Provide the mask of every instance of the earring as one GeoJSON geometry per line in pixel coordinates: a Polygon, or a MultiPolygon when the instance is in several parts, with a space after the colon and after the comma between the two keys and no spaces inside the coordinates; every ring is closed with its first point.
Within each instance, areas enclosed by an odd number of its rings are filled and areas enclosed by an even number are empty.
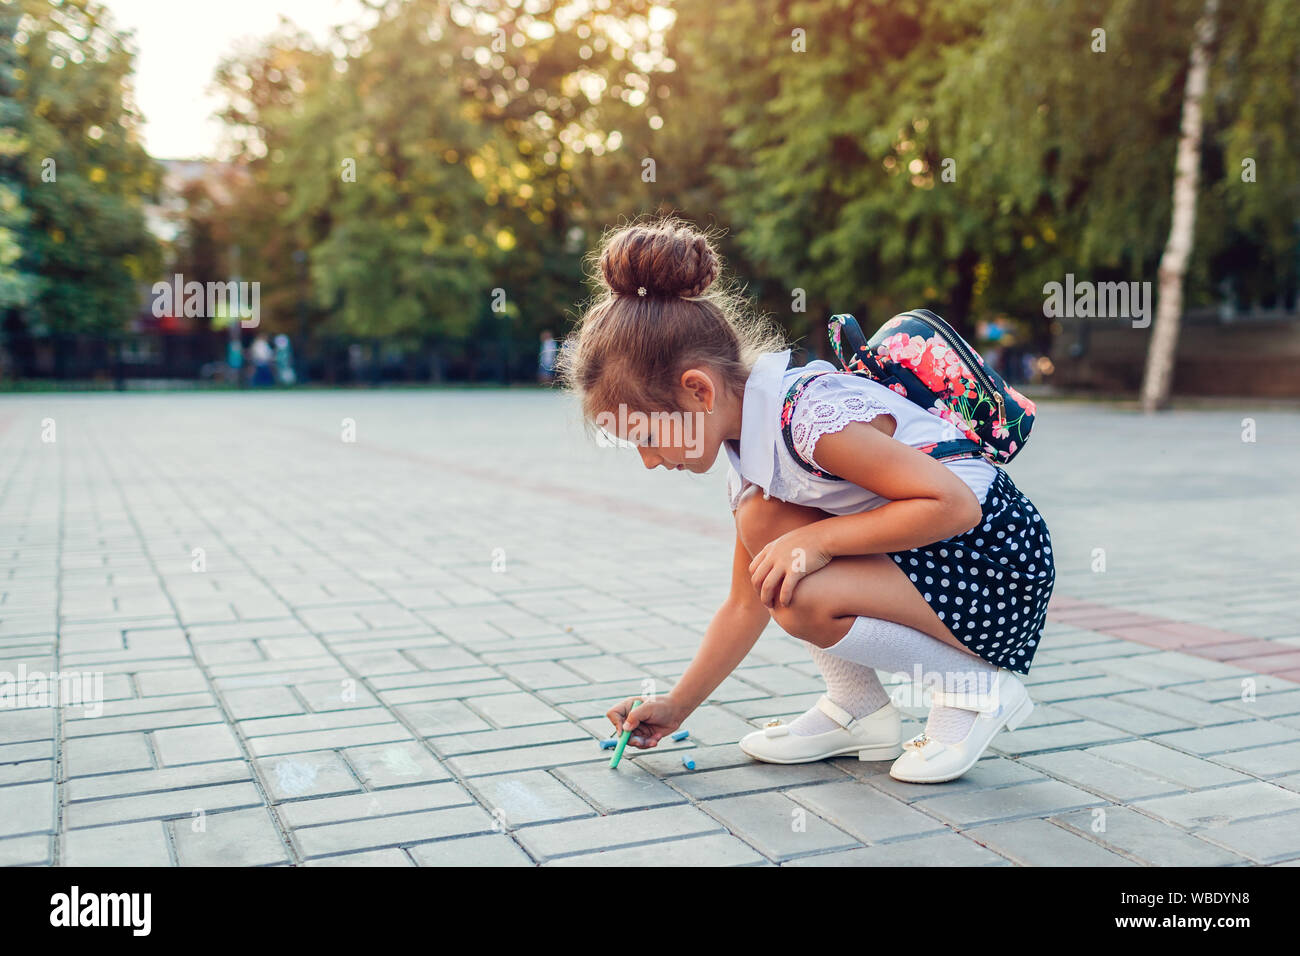
{"type": "Polygon", "coordinates": [[[707,414],[713,414],[714,410],[713,408],[710,408],[706,409],[707,414]]]}

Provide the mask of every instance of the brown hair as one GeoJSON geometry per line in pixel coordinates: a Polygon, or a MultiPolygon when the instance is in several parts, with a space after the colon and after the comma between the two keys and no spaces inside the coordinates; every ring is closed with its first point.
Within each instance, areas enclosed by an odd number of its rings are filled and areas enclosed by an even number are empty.
{"type": "Polygon", "coordinates": [[[583,417],[589,424],[600,412],[613,411],[621,403],[640,412],[676,411],[681,372],[693,366],[706,365],[721,376],[720,387],[741,395],[754,361],[762,354],[786,348],[783,334],[763,317],[750,314],[741,295],[715,283],[721,271],[720,260],[708,236],[672,216],[607,231],[593,257],[598,267],[593,277],[599,292],[565,342],[556,368],[563,384],[580,396],[583,417]]]}

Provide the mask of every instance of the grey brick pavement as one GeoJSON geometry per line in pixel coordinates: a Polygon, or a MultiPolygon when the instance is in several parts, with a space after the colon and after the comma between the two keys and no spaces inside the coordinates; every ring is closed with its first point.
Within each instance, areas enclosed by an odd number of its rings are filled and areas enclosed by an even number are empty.
{"type": "Polygon", "coordinates": [[[1049,519],[1059,563],[1057,595],[1242,636],[1242,654],[1192,655],[1053,620],[1028,682],[1039,707],[960,781],[929,788],[892,781],[885,766],[844,759],[790,768],[752,763],[734,744],[746,730],[809,708],[822,689],[806,649],[774,627],[688,723],[691,740],[631,754],[617,772],[595,742],[609,733],[603,711],[626,694],[671,688],[726,587],[732,536],[719,469],[706,477],[645,473],[633,451],[593,446],[561,395],[465,389],[447,391],[0,397],[0,670],[91,675],[98,707],[0,702],[0,863],[94,865],[775,865],[1226,865],[1300,863],[1300,685],[1251,666],[1300,644],[1294,474],[1300,455],[1300,416],[1246,407],[1144,418],[1124,409],[1045,402],[1033,443],[1009,470],[1049,519]],[[1241,442],[1241,418],[1256,419],[1258,442],[1241,442]],[[356,421],[357,442],[341,441],[341,419],[356,421]],[[55,420],[57,441],[41,442],[43,420],[55,420]]]}

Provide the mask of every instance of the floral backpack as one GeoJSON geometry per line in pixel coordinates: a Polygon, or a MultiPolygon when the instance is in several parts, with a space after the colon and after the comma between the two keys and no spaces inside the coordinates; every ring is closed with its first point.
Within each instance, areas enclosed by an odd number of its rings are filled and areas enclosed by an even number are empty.
{"type": "MultiPolygon", "coordinates": [[[[948,323],[931,311],[920,309],[893,316],[868,341],[852,314],[833,315],[828,326],[830,341],[845,371],[874,379],[951,425],[952,439],[921,446],[917,449],[940,461],[979,456],[998,466],[1012,460],[1027,440],[1035,417],[1035,404],[1010,387],[948,323]]],[[[796,399],[811,381],[827,372],[810,372],[800,376],[788,392],[783,408],[782,430],[787,449],[804,468],[818,477],[837,479],[804,460],[795,449],[790,421],[796,399]]]]}

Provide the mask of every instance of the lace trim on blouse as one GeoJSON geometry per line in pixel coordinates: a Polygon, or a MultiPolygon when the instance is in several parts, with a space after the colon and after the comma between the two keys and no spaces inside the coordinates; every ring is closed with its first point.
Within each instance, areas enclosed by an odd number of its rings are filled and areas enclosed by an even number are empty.
{"type": "MultiPolygon", "coordinates": [[[[796,404],[791,417],[791,434],[794,444],[800,455],[820,470],[826,471],[812,456],[819,439],[826,434],[838,432],[854,421],[869,422],[879,415],[894,415],[890,408],[877,400],[860,395],[837,390],[824,395],[813,396],[805,392],[796,404]]],[[[810,385],[809,392],[819,388],[823,379],[810,385]]]]}

